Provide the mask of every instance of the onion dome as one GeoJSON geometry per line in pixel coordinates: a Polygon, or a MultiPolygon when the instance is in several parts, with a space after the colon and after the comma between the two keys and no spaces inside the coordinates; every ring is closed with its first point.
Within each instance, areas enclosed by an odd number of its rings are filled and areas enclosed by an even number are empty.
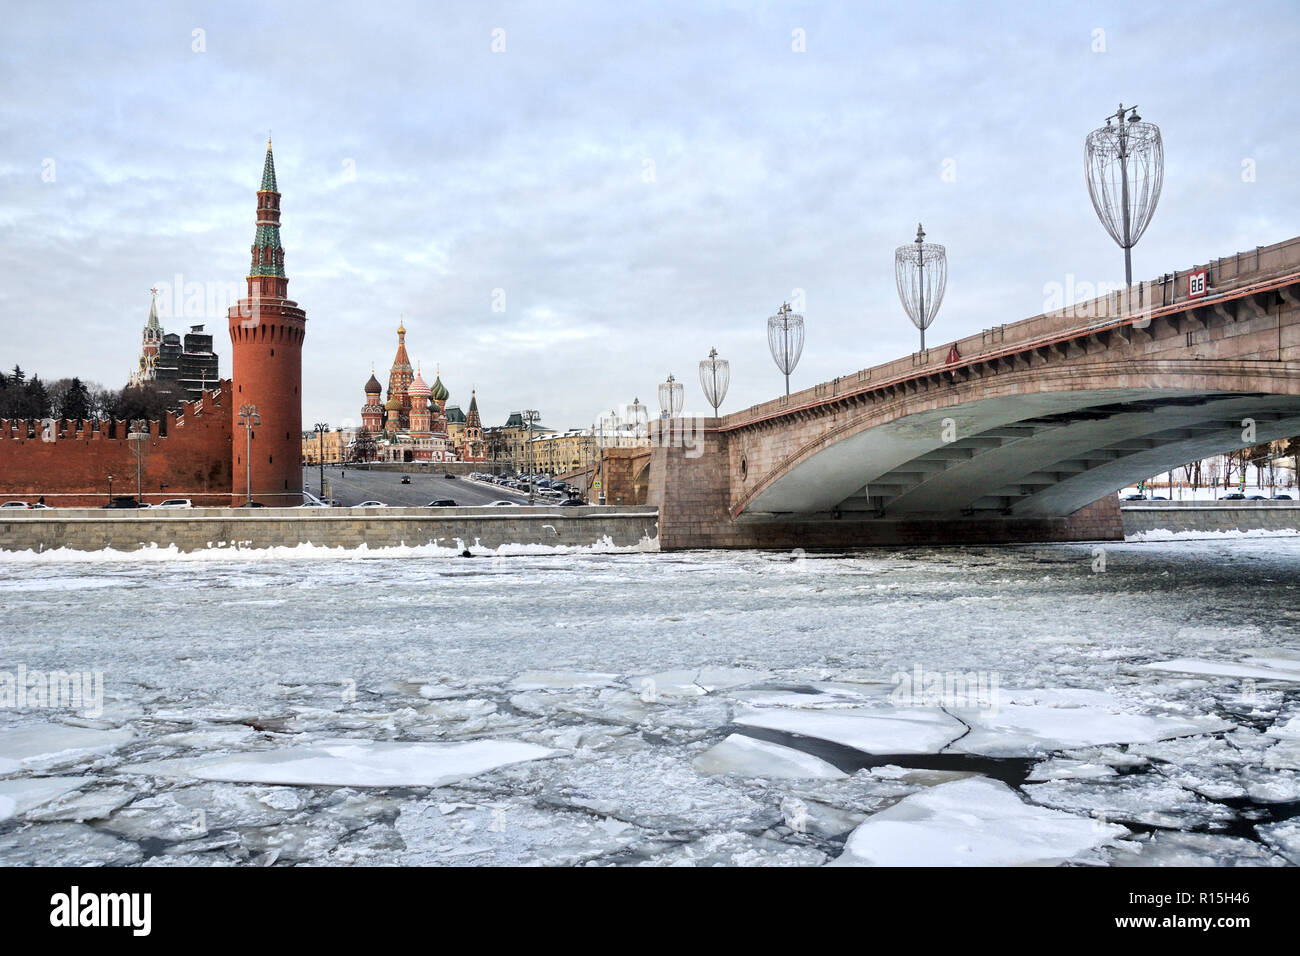
{"type": "Polygon", "coordinates": [[[386,402],[384,406],[387,411],[392,412],[399,412],[402,410],[403,406],[401,399],[395,396],[386,402]]]}
{"type": "Polygon", "coordinates": [[[435,401],[444,402],[449,398],[449,393],[442,381],[441,383],[440,375],[435,378],[435,381],[431,389],[431,396],[435,401]]]}
{"type": "Polygon", "coordinates": [[[379,395],[382,391],[382,384],[377,380],[372,367],[372,372],[369,379],[364,388],[365,394],[370,395],[379,395]]]}
{"type": "Polygon", "coordinates": [[[424,381],[418,369],[416,376],[408,386],[407,391],[408,396],[429,396],[431,393],[431,389],[424,381]]]}

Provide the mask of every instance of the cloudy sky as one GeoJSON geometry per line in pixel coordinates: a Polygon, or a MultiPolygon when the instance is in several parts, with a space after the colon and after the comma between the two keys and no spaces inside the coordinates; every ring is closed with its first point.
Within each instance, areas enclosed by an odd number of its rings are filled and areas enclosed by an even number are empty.
{"type": "Polygon", "coordinates": [[[1123,257],[1094,217],[1083,179],[1083,138],[1124,100],[1162,128],[1167,155],[1164,193],[1152,225],[1133,255],[1139,279],[1300,233],[1300,68],[1295,53],[1300,7],[1287,3],[1077,5],[613,3],[7,3],[0,45],[0,318],[5,333],[0,365],[121,385],[135,362],[152,286],[199,283],[187,314],[164,320],[173,332],[205,320],[216,334],[223,375],[231,369],[224,311],[197,315],[246,274],[267,131],[274,135],[290,293],[306,310],[304,421],[355,422],[372,361],[385,379],[401,315],[413,359],[440,370],[455,404],[476,388],[487,425],[522,407],[536,407],[551,427],[575,427],[636,396],[649,405],[669,371],[686,382],[687,410],[703,410],[696,363],[714,346],[733,364],[726,412],[775,396],[783,386],[766,348],[765,317],[802,289],[809,331],[795,389],[900,356],[916,346],[893,285],[892,253],[923,221],[930,240],[948,246],[949,292],[929,337],[932,345],[1041,312],[1048,283],[1123,281],[1123,257]]]}

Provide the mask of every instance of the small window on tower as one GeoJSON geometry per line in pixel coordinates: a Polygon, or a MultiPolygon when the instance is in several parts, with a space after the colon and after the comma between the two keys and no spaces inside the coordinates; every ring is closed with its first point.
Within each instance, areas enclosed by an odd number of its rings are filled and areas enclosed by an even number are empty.
{"type": "Polygon", "coordinates": [[[268,456],[268,464],[273,463],[273,456],[268,456]]]}

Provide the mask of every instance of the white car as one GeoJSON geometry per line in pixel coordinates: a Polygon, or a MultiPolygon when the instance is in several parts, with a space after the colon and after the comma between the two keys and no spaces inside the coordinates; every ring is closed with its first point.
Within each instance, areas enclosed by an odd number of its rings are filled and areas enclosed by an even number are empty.
{"type": "Polygon", "coordinates": [[[495,507],[520,507],[519,503],[514,501],[498,500],[488,505],[495,507]]]}
{"type": "Polygon", "coordinates": [[[192,499],[176,498],[173,499],[167,499],[159,503],[156,507],[161,508],[193,508],[192,499]]]}
{"type": "Polygon", "coordinates": [[[369,501],[363,502],[356,506],[360,508],[384,508],[389,507],[384,503],[373,500],[369,501]]]}
{"type": "Polygon", "coordinates": [[[0,504],[0,508],[5,509],[30,509],[31,505],[24,501],[11,501],[0,504]]]}

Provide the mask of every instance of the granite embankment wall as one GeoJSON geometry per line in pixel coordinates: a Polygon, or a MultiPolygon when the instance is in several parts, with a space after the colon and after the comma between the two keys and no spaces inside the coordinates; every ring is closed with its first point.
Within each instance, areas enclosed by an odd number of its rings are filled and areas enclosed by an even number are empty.
{"type": "Polygon", "coordinates": [[[1210,533],[1228,531],[1300,531],[1300,501],[1156,501],[1125,503],[1120,507],[1125,535],[1157,531],[1192,533],[1210,533]]]}
{"type": "Polygon", "coordinates": [[[653,508],[576,508],[520,507],[514,508],[256,509],[252,512],[226,508],[155,510],[58,509],[0,514],[0,551],[46,551],[57,547],[90,552],[106,548],[129,551],[156,545],[186,552],[219,547],[264,548],[305,544],[345,548],[438,545],[446,547],[495,548],[506,543],[585,547],[606,542],[625,548],[657,539],[657,511],[653,508]]]}

